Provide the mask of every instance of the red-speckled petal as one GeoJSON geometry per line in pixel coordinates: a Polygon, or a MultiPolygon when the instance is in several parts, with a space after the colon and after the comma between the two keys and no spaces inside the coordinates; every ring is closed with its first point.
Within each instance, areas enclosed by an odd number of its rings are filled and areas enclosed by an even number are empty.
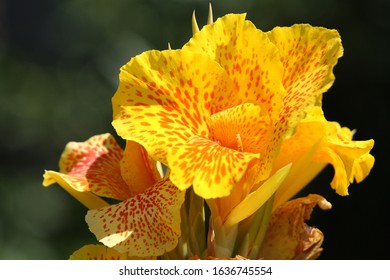
{"type": "Polygon", "coordinates": [[[100,196],[123,200],[129,197],[131,193],[125,182],[121,177],[120,162],[123,152],[113,137],[109,133],[105,134],[94,136],[84,142],[71,142],[67,144],[60,160],[60,172],[56,172],[55,176],[52,176],[50,172],[46,172],[45,180],[48,184],[57,183],[65,183],[77,191],[82,192],[90,191],[100,196]]]}
{"type": "Polygon", "coordinates": [[[74,252],[69,258],[69,260],[124,260],[128,259],[128,257],[126,253],[120,253],[114,249],[106,247],[107,246],[101,245],[97,245],[89,244],[91,245],[86,245],[74,252]]]}
{"type": "Polygon", "coordinates": [[[334,81],[333,69],[337,62],[338,58],[342,56],[343,52],[340,36],[336,30],[331,30],[319,27],[315,27],[305,24],[297,24],[290,27],[277,27],[268,33],[269,38],[279,48],[282,63],[284,68],[283,77],[283,84],[288,94],[283,98],[284,108],[281,113],[281,117],[289,129],[293,130],[309,109],[316,104],[320,104],[322,98],[322,94],[330,88],[334,81]]]}
{"type": "Polygon", "coordinates": [[[195,136],[188,143],[172,147],[168,152],[168,161],[171,169],[170,178],[174,184],[183,190],[193,185],[195,192],[200,196],[206,199],[222,197],[229,195],[233,187],[239,182],[246,171],[250,163],[254,160],[259,158],[260,154],[242,152],[232,149],[224,147],[213,141],[195,136]]]}
{"type": "Polygon", "coordinates": [[[180,210],[181,206],[184,201],[184,192],[179,191],[169,180],[162,180],[144,192],[118,204],[95,210],[90,210],[85,217],[90,229],[102,243],[109,247],[113,247],[121,253],[128,252],[129,256],[136,256],[141,257],[162,255],[164,252],[172,250],[177,244],[180,233],[180,210]]]}
{"type": "Polygon", "coordinates": [[[208,137],[207,119],[210,115],[226,107],[234,92],[232,82],[221,67],[215,62],[205,55],[179,50],[169,50],[167,51],[148,51],[134,58],[125,66],[121,70],[119,87],[113,99],[114,120],[113,125],[120,136],[128,140],[133,140],[143,145],[153,158],[166,164],[166,148],[174,145],[186,143],[192,135],[208,137]]]}
{"type": "Polygon", "coordinates": [[[269,39],[265,33],[255,27],[252,22],[245,20],[245,14],[230,14],[218,19],[215,23],[207,25],[190,40],[182,49],[204,53],[220,64],[222,68],[226,71],[232,80],[236,90],[236,94],[231,100],[231,106],[237,105],[249,101],[257,101],[263,109],[263,113],[269,115],[272,119],[276,117],[282,105],[281,101],[285,93],[285,90],[282,85],[282,79],[283,69],[277,48],[269,39]]]}
{"type": "Polygon", "coordinates": [[[283,84],[287,91],[283,99],[283,107],[280,112],[277,123],[272,131],[273,137],[268,143],[266,151],[259,167],[258,166],[259,179],[264,180],[271,172],[270,167],[275,158],[279,153],[281,145],[285,138],[292,135],[295,131],[297,125],[310,109],[317,104],[321,103],[322,93],[326,91],[332,84],[334,80],[334,76],[332,70],[343,51],[339,34],[334,30],[330,30],[323,28],[317,28],[302,24],[284,28],[278,27],[273,29],[268,35],[271,41],[278,47],[284,68],[283,77],[283,84]]]}

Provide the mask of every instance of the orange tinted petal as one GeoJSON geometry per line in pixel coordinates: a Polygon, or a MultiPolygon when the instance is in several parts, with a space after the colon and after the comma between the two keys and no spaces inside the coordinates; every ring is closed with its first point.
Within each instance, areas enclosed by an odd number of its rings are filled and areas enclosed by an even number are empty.
{"type": "Polygon", "coordinates": [[[246,103],[228,109],[215,114],[209,118],[210,134],[209,139],[219,143],[222,146],[241,151],[261,154],[260,158],[254,166],[254,173],[256,173],[257,181],[267,178],[271,172],[272,166],[273,155],[270,149],[274,135],[272,134],[273,130],[272,122],[268,116],[263,114],[260,106],[252,103],[246,103]]]}
{"type": "Polygon", "coordinates": [[[46,179],[47,185],[55,182],[61,184],[67,184],[72,188],[79,192],[83,192],[90,191],[100,196],[108,197],[120,200],[128,198],[130,194],[128,187],[121,177],[120,162],[123,152],[112,136],[109,133],[105,134],[94,136],[84,142],[71,142],[67,144],[64,151],[61,156],[60,163],[60,172],[55,172],[57,176],[51,176],[52,173],[47,173],[46,179]]]}
{"type": "Polygon", "coordinates": [[[281,101],[285,91],[282,85],[282,78],[283,68],[279,58],[278,49],[270,41],[266,34],[259,30],[249,21],[245,20],[245,14],[230,14],[218,19],[215,23],[207,25],[190,40],[182,49],[204,53],[219,63],[231,78],[235,87],[236,93],[230,100],[231,103],[229,107],[250,101],[256,101],[263,109],[264,113],[269,114],[273,119],[277,114],[281,105],[281,101]]]}
{"type": "Polygon", "coordinates": [[[129,256],[137,256],[141,257],[162,255],[164,252],[172,250],[176,246],[180,232],[180,208],[184,200],[184,192],[179,191],[169,180],[164,180],[157,183],[145,191],[123,202],[103,208],[95,210],[90,210],[86,216],[86,220],[90,229],[102,243],[109,247],[113,247],[121,253],[128,252],[129,256]]]}
{"type": "Polygon", "coordinates": [[[228,148],[224,147],[213,141],[195,136],[188,143],[172,147],[168,152],[168,162],[171,169],[170,178],[174,184],[183,190],[193,185],[195,193],[206,199],[212,198],[223,197],[229,195],[232,189],[242,177],[245,173],[251,161],[260,157],[260,154],[241,152],[228,148]]]}
{"type": "Polygon", "coordinates": [[[157,170],[156,165],[156,161],[152,160],[149,156],[144,148],[139,144],[133,141],[127,141],[125,150],[123,156],[122,160],[120,161],[121,173],[123,179],[133,194],[141,193],[151,186],[162,179],[157,170]]]}
{"type": "Polygon", "coordinates": [[[114,119],[113,124],[119,135],[128,140],[133,140],[142,144],[153,158],[166,164],[166,147],[184,143],[193,135],[208,137],[206,121],[211,114],[227,106],[229,98],[233,93],[233,87],[230,80],[222,68],[208,57],[204,55],[178,50],[169,50],[167,51],[148,51],[134,58],[121,69],[119,88],[113,98],[114,119]]]}
{"type": "Polygon", "coordinates": [[[219,143],[222,146],[241,151],[256,153],[262,153],[265,147],[264,143],[268,142],[270,137],[269,132],[271,127],[269,116],[262,116],[261,107],[255,104],[249,103],[245,103],[214,114],[209,118],[210,134],[209,139],[219,143]]]}

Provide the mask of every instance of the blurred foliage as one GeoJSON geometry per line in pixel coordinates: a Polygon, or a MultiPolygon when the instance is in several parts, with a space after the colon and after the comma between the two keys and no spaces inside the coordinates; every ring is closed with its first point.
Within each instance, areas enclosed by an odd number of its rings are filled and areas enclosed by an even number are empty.
{"type": "MultiPolygon", "coordinates": [[[[83,141],[93,135],[108,132],[115,133],[111,125],[111,99],[117,87],[119,68],[133,56],[150,49],[166,49],[168,41],[173,48],[180,48],[191,36],[190,17],[195,9],[199,24],[205,23],[209,1],[183,0],[170,1],[150,0],[71,0],[67,1],[37,0],[1,0],[0,5],[0,185],[0,259],[65,259],[74,251],[86,243],[97,243],[84,222],[85,209],[58,187],[43,188],[41,184],[44,169],[58,169],[59,156],[68,141],[83,141]]],[[[384,242],[390,233],[389,219],[384,215],[389,212],[388,199],[389,191],[383,176],[386,165],[384,155],[388,154],[388,148],[384,146],[389,111],[384,101],[387,84],[388,47],[390,1],[306,0],[222,0],[212,2],[215,18],[228,13],[246,13],[259,29],[269,30],[278,25],[284,26],[302,22],[337,29],[342,36],[345,54],[335,69],[336,83],[324,98],[324,109],[327,117],[351,128],[358,127],[357,139],[375,138],[376,146],[373,153],[377,158],[376,166],[367,180],[360,185],[351,185],[351,196],[344,198],[337,197],[328,185],[334,172],[329,168],[304,191],[324,194],[334,205],[334,210],[322,213],[316,210],[312,222],[325,232],[325,251],[321,258],[340,259],[373,259],[388,258],[389,244],[384,242]]]]}

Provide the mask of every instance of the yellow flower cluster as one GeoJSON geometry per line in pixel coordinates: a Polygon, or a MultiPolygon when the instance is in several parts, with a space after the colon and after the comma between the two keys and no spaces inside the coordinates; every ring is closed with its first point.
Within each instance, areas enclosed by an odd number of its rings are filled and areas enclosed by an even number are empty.
{"type": "Polygon", "coordinates": [[[370,153],[374,140],[360,141],[352,140],[353,132],[335,122],[327,121],[321,108],[323,93],[329,89],[334,81],[333,68],[344,52],[338,31],[299,23],[290,27],[277,27],[268,32],[261,31],[245,18],[246,14],[229,14],[213,22],[210,15],[208,24],[200,30],[193,16],[193,37],[179,50],[147,51],[133,58],[121,68],[119,86],[112,100],[113,112],[113,125],[119,136],[127,141],[124,151],[110,134],[97,135],[82,143],[70,142],[61,156],[59,172],[45,171],[43,185],[59,184],[89,209],[85,218],[90,230],[103,245],[89,245],[74,253],[71,258],[103,259],[144,258],[148,259],[231,258],[238,256],[253,259],[312,259],[320,255],[323,236],[320,230],[304,225],[315,205],[327,210],[332,206],[323,197],[316,195],[290,200],[327,165],[331,164],[335,171],[331,186],[339,195],[347,195],[349,183],[362,181],[369,173],[374,163],[374,158],[370,153]],[[112,198],[120,202],[110,205],[102,198],[112,198]]]}

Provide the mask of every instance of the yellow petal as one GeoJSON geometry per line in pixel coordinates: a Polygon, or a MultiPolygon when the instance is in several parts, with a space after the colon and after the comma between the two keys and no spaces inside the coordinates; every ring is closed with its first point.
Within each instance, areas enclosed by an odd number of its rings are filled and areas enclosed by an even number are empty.
{"type": "Polygon", "coordinates": [[[280,185],[284,180],[289,172],[291,168],[291,164],[289,164],[279,170],[274,174],[255,191],[251,193],[239,204],[232,210],[227,219],[224,225],[228,228],[234,225],[247,218],[254,213],[273,195],[280,185]]]}
{"type": "Polygon", "coordinates": [[[304,116],[308,109],[317,104],[320,104],[322,97],[322,93],[328,90],[334,81],[333,68],[336,64],[338,59],[343,53],[340,36],[336,30],[331,30],[319,27],[315,27],[305,24],[297,24],[290,27],[277,27],[268,33],[270,40],[278,47],[284,68],[283,79],[283,84],[287,92],[283,100],[284,104],[284,108],[281,114],[287,122],[289,127],[293,129],[304,116]]]}
{"type": "Polygon", "coordinates": [[[357,183],[359,183],[366,178],[365,177],[370,173],[370,171],[374,165],[375,159],[371,154],[365,154],[361,156],[361,157],[354,161],[353,169],[350,177],[350,181],[351,183],[354,179],[357,183]]]}
{"type": "Polygon", "coordinates": [[[281,100],[285,92],[282,83],[282,77],[283,69],[280,60],[277,48],[270,41],[266,34],[259,30],[249,21],[245,21],[245,14],[229,14],[204,27],[201,31],[196,33],[193,37],[182,49],[207,54],[209,57],[218,62],[231,78],[235,86],[236,94],[231,100],[231,107],[249,101],[257,101],[262,107],[264,112],[267,112],[271,118],[276,117],[281,105],[281,100]]]}
{"type": "Polygon", "coordinates": [[[69,258],[69,260],[124,260],[128,259],[127,254],[124,254],[120,253],[114,249],[106,247],[107,246],[101,245],[94,245],[90,244],[92,245],[86,245],[74,252],[69,258]]]}
{"type": "Polygon", "coordinates": [[[148,256],[158,256],[173,249],[177,244],[180,233],[180,210],[181,206],[184,201],[184,192],[179,191],[169,180],[162,180],[142,193],[120,203],[107,207],[89,211],[85,217],[90,229],[103,244],[109,247],[113,247],[121,253],[127,252],[131,256],[145,257],[148,256]]]}
{"type": "Polygon", "coordinates": [[[343,141],[343,143],[338,143],[341,139],[336,139],[336,135],[333,135],[333,139],[329,139],[330,144],[330,148],[326,150],[326,154],[320,155],[318,160],[322,160],[327,161],[332,164],[335,170],[335,174],[331,184],[332,188],[335,189],[338,194],[343,195],[348,195],[348,188],[349,184],[355,181],[355,176],[357,182],[361,182],[368,175],[372,168],[374,163],[374,157],[369,154],[374,144],[374,140],[360,141],[343,141]]]}
{"type": "Polygon", "coordinates": [[[79,192],[86,192],[90,191],[101,196],[122,200],[129,197],[131,193],[125,182],[121,177],[120,162],[123,152],[113,137],[109,133],[105,134],[94,136],[84,142],[71,142],[67,144],[64,151],[61,156],[60,163],[60,172],[46,172],[44,184],[46,186],[56,182],[65,188],[71,188],[79,192]]]}
{"type": "Polygon", "coordinates": [[[242,178],[252,160],[259,158],[260,154],[241,152],[228,148],[224,147],[213,141],[195,136],[187,143],[182,145],[178,145],[168,150],[168,162],[171,169],[170,179],[179,189],[184,190],[193,185],[195,193],[206,199],[228,196],[232,189],[242,178]]]}
{"type": "MultiPolygon", "coordinates": [[[[108,203],[98,196],[89,191],[81,192],[77,190],[73,187],[75,185],[71,182],[73,178],[61,173],[53,171],[45,171],[43,185],[46,187],[54,183],[58,183],[61,187],[82,204],[89,209],[96,209],[110,205],[108,203]]],[[[78,182],[76,180],[76,185],[78,182]]]]}
{"type": "Polygon", "coordinates": [[[290,199],[296,194],[320,173],[326,165],[326,162],[317,162],[313,159],[323,145],[324,138],[326,134],[326,130],[324,124],[326,120],[323,117],[321,109],[318,108],[315,115],[311,115],[308,119],[298,125],[295,134],[291,137],[283,141],[278,157],[274,160],[274,170],[277,170],[288,163],[292,163],[291,171],[276,193],[274,204],[274,208],[279,206],[283,203],[290,199]]]}
{"type": "Polygon", "coordinates": [[[335,171],[334,177],[331,183],[332,188],[340,195],[344,195],[348,194],[348,187],[355,179],[358,183],[365,178],[369,173],[374,163],[374,159],[369,153],[373,146],[374,140],[362,141],[352,141],[352,133],[348,128],[342,127],[336,122],[328,122],[325,118],[320,107],[313,107],[307,117],[298,124],[295,134],[283,142],[280,152],[274,163],[274,167],[276,170],[289,162],[293,162],[293,170],[282,185],[276,194],[275,203],[277,205],[289,199],[298,192],[308,183],[328,164],[332,164],[335,171]]]}
{"type": "Polygon", "coordinates": [[[144,191],[155,183],[162,179],[157,169],[157,163],[149,157],[145,149],[139,144],[133,141],[127,141],[125,150],[122,158],[120,162],[121,172],[122,178],[126,183],[133,195],[140,193],[144,191]]]}
{"type": "Polygon", "coordinates": [[[304,222],[310,218],[313,209],[317,204],[322,210],[331,209],[331,204],[322,197],[318,195],[310,195],[306,197],[300,198],[287,202],[273,212],[265,238],[259,254],[259,258],[264,259],[297,259],[301,258],[308,259],[312,259],[317,258],[322,250],[320,247],[323,241],[323,236],[320,230],[308,226],[304,222]]]}
{"type": "Polygon", "coordinates": [[[303,148],[301,145],[288,146],[288,145],[283,146],[281,150],[281,156],[277,159],[283,158],[283,161],[279,160],[275,162],[275,167],[281,166],[287,162],[292,162],[292,167],[288,175],[277,190],[274,201],[273,208],[274,209],[278,207],[283,203],[289,200],[301,190],[323,170],[327,163],[318,163],[313,161],[315,153],[318,152],[320,141],[314,142],[308,147],[303,148]]]}
{"type": "Polygon", "coordinates": [[[186,143],[193,134],[205,137],[209,136],[206,121],[210,115],[227,107],[234,93],[232,83],[222,68],[207,56],[180,50],[168,50],[163,52],[155,51],[148,51],[134,58],[121,69],[119,88],[113,98],[114,119],[113,124],[119,135],[128,140],[133,140],[143,145],[154,159],[166,164],[166,148],[172,146],[186,143]]]}
{"type": "Polygon", "coordinates": [[[348,187],[353,181],[360,182],[370,173],[374,163],[374,157],[369,154],[374,145],[374,140],[356,141],[352,140],[353,132],[345,127],[341,127],[337,122],[326,122],[326,142],[316,156],[315,160],[318,162],[324,162],[332,164],[335,172],[331,185],[339,195],[348,195],[348,187]]]}

